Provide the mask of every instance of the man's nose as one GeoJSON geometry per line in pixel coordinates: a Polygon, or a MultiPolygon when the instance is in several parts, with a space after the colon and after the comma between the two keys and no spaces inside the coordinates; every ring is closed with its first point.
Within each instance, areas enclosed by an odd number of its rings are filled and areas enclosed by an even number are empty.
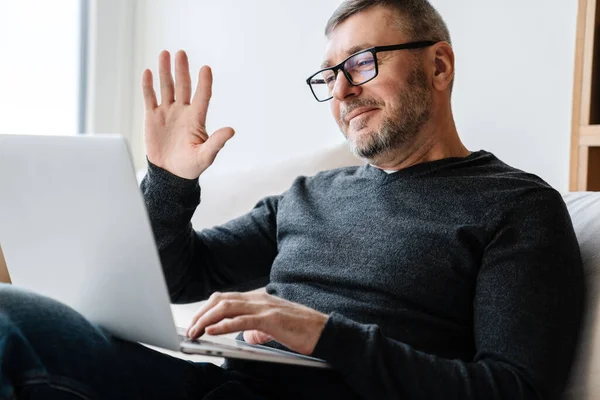
{"type": "Polygon", "coordinates": [[[341,101],[345,99],[350,96],[357,96],[361,92],[362,88],[359,86],[352,85],[343,72],[344,71],[339,71],[336,78],[332,95],[336,100],[341,101]]]}

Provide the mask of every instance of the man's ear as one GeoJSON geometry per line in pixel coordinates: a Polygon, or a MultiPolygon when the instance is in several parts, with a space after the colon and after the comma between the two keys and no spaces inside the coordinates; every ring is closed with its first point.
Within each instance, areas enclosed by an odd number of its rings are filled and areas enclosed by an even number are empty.
{"type": "Polygon", "coordinates": [[[449,88],[454,78],[455,68],[454,70],[455,56],[452,47],[446,42],[441,42],[435,45],[434,62],[434,67],[433,84],[435,89],[439,91],[443,91],[449,88]]]}

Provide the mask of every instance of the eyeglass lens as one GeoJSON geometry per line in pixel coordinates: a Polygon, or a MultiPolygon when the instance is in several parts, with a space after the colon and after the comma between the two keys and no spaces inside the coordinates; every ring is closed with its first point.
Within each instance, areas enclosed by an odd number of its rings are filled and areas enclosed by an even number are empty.
{"type": "MultiPolygon", "coordinates": [[[[376,73],[376,68],[374,56],[369,50],[365,52],[359,53],[350,58],[343,64],[343,68],[349,77],[351,82],[355,85],[359,85],[373,78],[376,73]]],[[[336,79],[336,75],[332,69],[327,69],[312,77],[310,81],[310,84],[316,96],[320,100],[325,100],[331,97],[334,89],[336,79]]]]}

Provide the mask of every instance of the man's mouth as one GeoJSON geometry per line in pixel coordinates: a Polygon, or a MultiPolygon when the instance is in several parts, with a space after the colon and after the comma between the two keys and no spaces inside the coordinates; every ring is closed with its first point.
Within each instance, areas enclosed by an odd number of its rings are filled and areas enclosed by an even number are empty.
{"type": "Polygon", "coordinates": [[[377,108],[373,107],[362,107],[357,109],[356,109],[348,114],[345,118],[345,122],[348,124],[355,118],[374,111],[378,110],[377,108]]]}

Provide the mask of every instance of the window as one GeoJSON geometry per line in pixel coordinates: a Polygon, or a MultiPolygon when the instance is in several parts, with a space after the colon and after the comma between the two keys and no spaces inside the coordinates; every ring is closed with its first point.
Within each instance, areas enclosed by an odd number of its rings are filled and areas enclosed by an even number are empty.
{"type": "Polygon", "coordinates": [[[2,55],[0,66],[0,133],[31,134],[75,134],[83,132],[85,107],[85,99],[87,27],[87,0],[62,0],[58,1],[38,0],[0,1],[0,51],[2,55]]]}

